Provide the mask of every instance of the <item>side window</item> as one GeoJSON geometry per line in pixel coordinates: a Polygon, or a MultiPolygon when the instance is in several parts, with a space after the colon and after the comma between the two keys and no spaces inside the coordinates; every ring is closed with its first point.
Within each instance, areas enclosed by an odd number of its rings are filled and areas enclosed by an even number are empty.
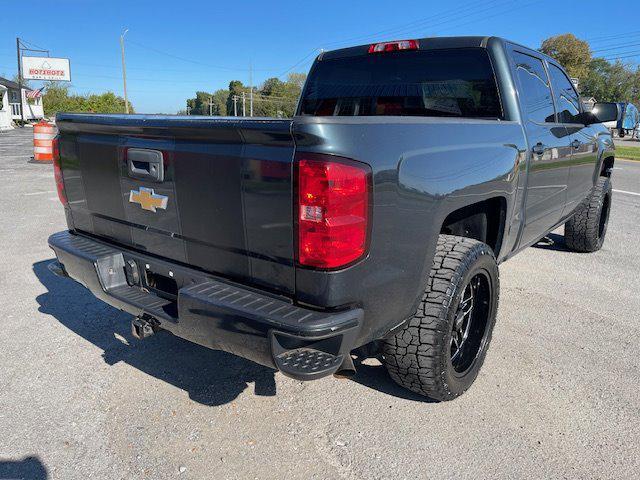
{"type": "Polygon", "coordinates": [[[558,121],[564,123],[572,123],[577,122],[575,118],[580,112],[580,103],[579,97],[570,81],[561,69],[550,63],[550,74],[554,92],[556,103],[558,110],[558,121]]]}
{"type": "Polygon", "coordinates": [[[526,115],[529,120],[540,123],[555,123],[555,111],[549,81],[543,64],[540,59],[518,52],[513,52],[513,56],[520,85],[520,99],[526,115]]]}

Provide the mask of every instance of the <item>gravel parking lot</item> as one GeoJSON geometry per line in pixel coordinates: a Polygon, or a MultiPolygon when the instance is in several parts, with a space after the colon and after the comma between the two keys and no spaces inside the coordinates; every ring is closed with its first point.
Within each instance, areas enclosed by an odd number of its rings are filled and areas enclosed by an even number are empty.
{"type": "Polygon", "coordinates": [[[616,161],[613,208],[606,244],[596,255],[566,252],[560,231],[553,246],[530,248],[501,266],[501,304],[494,336],[483,371],[471,390],[452,403],[429,403],[395,386],[377,361],[367,359],[353,380],[326,379],[304,384],[232,355],[203,348],[164,333],[139,342],[129,334],[129,316],[100,302],[76,283],[53,276],[45,266],[53,257],[45,241],[50,234],[66,228],[49,165],[30,164],[32,129],[0,134],[1,211],[0,236],[1,327],[0,344],[0,478],[60,479],[201,478],[319,479],[432,478],[638,478],[640,467],[640,248],[640,162],[616,161]]]}

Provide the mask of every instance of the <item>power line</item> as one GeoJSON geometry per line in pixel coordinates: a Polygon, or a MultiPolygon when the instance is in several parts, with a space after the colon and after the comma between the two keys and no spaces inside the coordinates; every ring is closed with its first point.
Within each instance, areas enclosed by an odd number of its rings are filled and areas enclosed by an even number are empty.
{"type": "MultiPolygon", "coordinates": [[[[177,80],[154,78],[126,77],[130,80],[145,82],[162,83],[180,83],[198,85],[208,80],[177,80]]],[[[89,77],[94,78],[117,79],[121,79],[121,77],[110,75],[92,74],[82,73],[78,73],[73,76],[89,77]]],[[[127,70],[131,69],[127,65],[127,70]]]]}
{"type": "Polygon", "coordinates": [[[29,41],[27,41],[22,38],[20,38],[20,41],[28,46],[30,46],[33,48],[39,49],[42,50],[49,50],[37,45],[29,41]]]}
{"type": "Polygon", "coordinates": [[[296,99],[291,99],[283,100],[264,98],[254,98],[254,101],[264,101],[276,103],[296,103],[299,101],[296,99]]]}
{"type": "Polygon", "coordinates": [[[606,60],[615,60],[628,58],[639,57],[640,55],[640,50],[632,52],[620,52],[618,55],[626,54],[624,56],[604,57],[600,57],[605,59],[606,60]]]}
{"type": "MultiPolygon", "coordinates": [[[[408,29],[411,31],[415,30],[419,25],[425,26],[442,19],[460,14],[476,8],[476,3],[460,9],[453,9],[431,16],[422,18],[405,24],[371,33],[347,38],[339,41],[330,42],[323,46],[335,45],[357,40],[365,39],[381,35],[400,33],[408,29]]],[[[504,0],[491,0],[484,6],[488,6],[492,3],[498,3],[504,0]]],[[[513,3],[513,0],[508,0],[505,4],[513,3]]],[[[493,4],[491,8],[495,8],[497,6],[493,4]]]]}
{"type": "Polygon", "coordinates": [[[595,41],[586,41],[591,45],[592,43],[595,47],[599,47],[603,48],[613,46],[618,42],[623,41],[639,41],[640,33],[636,34],[631,34],[625,35],[621,37],[617,36],[611,38],[607,40],[595,41]]]}
{"type": "MultiPolygon", "coordinates": [[[[405,31],[415,31],[419,25],[424,27],[429,26],[431,27],[443,25],[476,15],[483,12],[513,4],[515,0],[509,0],[501,4],[501,0],[491,0],[487,5],[492,5],[479,12],[476,11],[460,16],[460,13],[464,13],[475,8],[475,5],[471,5],[462,9],[452,9],[430,17],[426,17],[419,20],[410,22],[406,24],[368,34],[351,37],[337,41],[326,43],[321,46],[316,47],[301,59],[278,76],[280,78],[301,64],[311,56],[317,53],[321,48],[330,46],[343,44],[351,41],[368,39],[383,34],[392,33],[399,34],[405,31]],[[457,17],[451,20],[432,23],[436,20],[440,20],[453,16],[457,17]]],[[[507,12],[512,10],[508,10],[504,12],[499,12],[496,16],[507,12]]]]}
{"type": "Polygon", "coordinates": [[[295,68],[299,66],[312,55],[317,55],[319,49],[315,49],[286,70],[284,72],[277,76],[277,78],[281,78],[282,77],[293,70],[295,68]]]}
{"type": "Polygon", "coordinates": [[[616,50],[624,48],[634,47],[640,45],[640,43],[631,44],[627,43],[628,44],[619,44],[615,46],[612,46],[608,48],[604,48],[592,50],[592,52],[600,52],[605,51],[616,50]]]}
{"type": "Polygon", "coordinates": [[[601,39],[605,39],[622,38],[630,36],[640,35],[640,30],[636,31],[635,31],[613,35],[607,35],[592,37],[585,38],[584,40],[589,41],[595,40],[597,41],[601,39]]]}
{"type": "MultiPolygon", "coordinates": [[[[474,10],[463,15],[459,15],[460,12],[465,13],[465,10],[461,10],[448,15],[447,18],[452,16],[455,18],[449,20],[439,21],[435,23],[428,22],[423,25],[409,28],[396,32],[399,34],[409,34],[420,30],[421,32],[425,29],[431,29],[433,34],[441,31],[445,31],[452,28],[455,28],[459,25],[453,25],[444,29],[434,30],[434,28],[455,23],[462,19],[467,18],[474,17],[479,14],[508,6],[513,4],[515,0],[511,0],[500,4],[494,5],[486,4],[482,10],[474,10]]],[[[492,17],[490,16],[486,17],[480,17],[464,24],[473,23],[478,20],[483,20],[492,17]]],[[[510,12],[507,9],[506,11],[498,12],[491,16],[496,16],[510,12]]],[[[524,7],[522,6],[518,6],[515,9],[524,7]]]]}
{"type": "MultiPolygon", "coordinates": [[[[509,13],[518,10],[523,9],[536,4],[540,2],[534,1],[523,5],[518,5],[510,9],[504,10],[505,11],[495,13],[495,14],[482,17],[482,20],[484,20],[509,13]]],[[[475,22],[473,20],[460,24],[454,25],[445,29],[441,29],[436,33],[443,32],[449,30],[453,28],[457,28],[468,25],[475,22]]]]}
{"type": "MultiPolygon", "coordinates": [[[[128,42],[137,46],[154,52],[163,55],[186,62],[194,64],[211,68],[220,69],[230,71],[246,71],[249,69],[245,67],[232,67],[217,65],[208,64],[206,63],[180,56],[146,45],[130,40],[128,42]]],[[[274,71],[274,69],[254,69],[254,71],[274,71]]]]}

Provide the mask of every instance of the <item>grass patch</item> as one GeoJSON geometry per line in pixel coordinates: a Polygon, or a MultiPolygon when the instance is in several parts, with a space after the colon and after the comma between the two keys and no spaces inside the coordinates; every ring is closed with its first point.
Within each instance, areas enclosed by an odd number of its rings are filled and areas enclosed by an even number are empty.
{"type": "Polygon", "coordinates": [[[640,161],[640,147],[620,146],[616,146],[615,155],[617,158],[621,158],[633,160],[640,161]]]}

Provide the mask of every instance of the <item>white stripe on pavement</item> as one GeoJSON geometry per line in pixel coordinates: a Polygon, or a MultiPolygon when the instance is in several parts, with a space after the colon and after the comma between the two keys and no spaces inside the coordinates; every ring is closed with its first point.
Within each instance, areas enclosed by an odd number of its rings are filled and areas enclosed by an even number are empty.
{"type": "Polygon", "coordinates": [[[640,193],[635,192],[631,192],[622,190],[619,190],[613,189],[614,192],[620,193],[637,196],[640,196],[640,193]]]}

